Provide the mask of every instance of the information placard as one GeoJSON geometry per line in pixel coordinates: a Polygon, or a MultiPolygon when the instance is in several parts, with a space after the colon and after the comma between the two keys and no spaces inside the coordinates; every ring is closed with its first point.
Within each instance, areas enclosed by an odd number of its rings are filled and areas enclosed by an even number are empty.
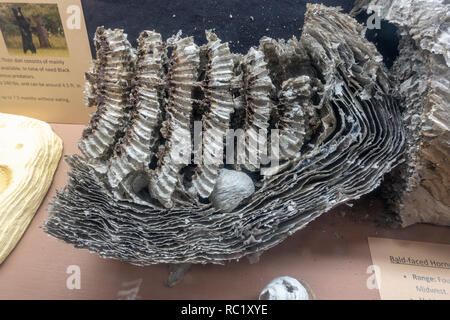
{"type": "Polygon", "coordinates": [[[378,238],[369,238],[369,245],[377,282],[379,289],[381,298],[390,300],[397,299],[430,300],[450,300],[450,245],[443,244],[409,241],[378,238]]]}
{"type": "Polygon", "coordinates": [[[88,70],[91,55],[82,8],[80,0],[10,0],[0,1],[0,112],[24,115],[49,122],[70,123],[88,123],[88,115],[91,111],[83,105],[84,73],[88,70]]]}

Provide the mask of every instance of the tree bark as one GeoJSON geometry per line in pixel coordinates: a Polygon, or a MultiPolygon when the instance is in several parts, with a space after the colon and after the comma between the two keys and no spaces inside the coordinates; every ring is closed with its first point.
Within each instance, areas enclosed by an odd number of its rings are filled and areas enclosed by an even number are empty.
{"type": "Polygon", "coordinates": [[[36,32],[39,40],[40,46],[40,48],[51,48],[51,45],[48,37],[48,33],[42,21],[41,15],[37,15],[33,17],[36,23],[36,32]]]}

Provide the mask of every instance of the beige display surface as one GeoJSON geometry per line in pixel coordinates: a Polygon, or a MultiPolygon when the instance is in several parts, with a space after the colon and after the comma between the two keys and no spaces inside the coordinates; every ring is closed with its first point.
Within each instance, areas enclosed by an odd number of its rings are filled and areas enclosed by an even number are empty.
{"type": "Polygon", "coordinates": [[[90,110],[83,105],[84,73],[88,70],[91,54],[80,0],[0,0],[0,18],[7,22],[0,24],[0,112],[10,113],[27,116],[48,122],[71,123],[84,124],[88,122],[90,110]],[[28,50],[26,37],[19,27],[20,16],[29,20],[32,37],[32,48],[28,50]],[[21,7],[22,15],[15,16],[14,11],[21,7]],[[48,42],[39,38],[43,33],[47,35],[48,42]]]}
{"type": "Polygon", "coordinates": [[[450,300],[450,245],[444,244],[398,240],[378,238],[369,238],[369,245],[381,298],[390,300],[397,299],[432,300],[436,299],[443,300],[450,300]]]}
{"type": "MultiPolygon", "coordinates": [[[[262,254],[259,264],[250,264],[246,258],[223,265],[195,265],[187,273],[182,281],[173,288],[169,288],[164,284],[168,277],[168,265],[140,267],[112,259],[103,259],[87,250],[81,250],[47,235],[41,228],[49,214],[47,210],[56,193],[66,185],[68,177],[68,164],[61,160],[48,194],[18,245],[0,267],[0,299],[221,299],[257,299],[262,289],[275,277],[288,276],[304,280],[312,290],[318,299],[379,299],[379,290],[367,285],[374,274],[370,267],[372,263],[367,241],[368,237],[388,238],[445,243],[450,245],[450,233],[447,227],[419,224],[406,228],[395,229],[373,221],[385,211],[382,202],[371,197],[365,197],[352,203],[351,207],[344,204],[321,216],[277,246],[262,254]],[[80,288],[74,288],[72,280],[78,270],[80,275],[80,288]]],[[[77,142],[85,126],[65,124],[51,124],[54,131],[64,142],[64,155],[78,153],[77,142]]]]}

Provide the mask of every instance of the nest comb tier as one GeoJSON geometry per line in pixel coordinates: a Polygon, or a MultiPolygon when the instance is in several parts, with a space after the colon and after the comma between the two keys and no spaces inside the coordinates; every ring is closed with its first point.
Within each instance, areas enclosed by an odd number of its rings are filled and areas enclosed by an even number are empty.
{"type": "Polygon", "coordinates": [[[69,156],[67,160],[71,168],[68,185],[58,193],[50,209],[51,214],[44,227],[47,233],[79,248],[86,248],[104,257],[120,259],[137,265],[199,263],[221,263],[246,256],[255,257],[283,240],[338,204],[361,197],[378,187],[384,175],[397,165],[404,148],[404,133],[399,109],[390,92],[391,84],[382,63],[382,58],[373,45],[364,39],[364,28],[349,16],[321,5],[308,5],[301,39],[276,40],[265,37],[245,55],[231,53],[228,46],[210,31],[206,31],[207,43],[198,47],[191,37],[183,37],[180,33],[166,40],[154,31],[143,31],[139,36],[137,49],[131,48],[123,31],[98,28],[95,38],[97,57],[87,75],[86,104],[97,109],[78,144],[83,156],[69,156]],[[234,146],[230,156],[226,135],[239,129],[246,133],[242,141],[234,146]],[[194,145],[187,158],[213,158],[222,160],[185,163],[179,159],[186,145],[194,145]],[[195,125],[201,124],[201,147],[195,148],[195,125]],[[245,154],[254,161],[241,161],[245,154]]]}

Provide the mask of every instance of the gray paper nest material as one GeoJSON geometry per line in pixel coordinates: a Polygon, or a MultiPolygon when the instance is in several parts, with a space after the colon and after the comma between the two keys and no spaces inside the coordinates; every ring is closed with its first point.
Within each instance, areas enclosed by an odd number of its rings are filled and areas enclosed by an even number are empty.
{"type": "Polygon", "coordinates": [[[399,56],[390,72],[395,79],[398,92],[403,99],[401,103],[406,133],[406,144],[405,163],[396,168],[388,178],[384,187],[386,196],[394,212],[399,214],[404,227],[419,222],[450,225],[450,112],[450,4],[445,4],[440,0],[399,0],[393,1],[357,1],[353,12],[357,12],[364,8],[377,12],[381,18],[396,25],[402,38],[399,49],[399,56]]]}
{"type": "MultiPolygon", "coordinates": [[[[382,177],[394,167],[404,150],[404,133],[399,109],[390,92],[391,86],[380,56],[373,45],[364,39],[364,28],[349,16],[321,5],[309,5],[301,38],[286,41],[263,38],[259,47],[251,48],[246,56],[230,54],[227,43],[221,43],[213,33],[207,32],[208,44],[199,48],[190,37],[175,36],[164,42],[156,32],[144,31],[140,36],[136,55],[125,40],[122,30],[107,31],[101,28],[97,31],[98,56],[89,75],[88,102],[98,108],[79,145],[85,157],[69,156],[67,160],[71,167],[69,183],[56,197],[50,209],[51,215],[44,227],[46,233],[81,248],[87,248],[101,255],[143,265],[162,263],[221,263],[246,256],[255,256],[276,245],[320,215],[337,205],[370,192],[380,184],[382,177]],[[232,166],[226,169],[240,171],[253,179],[254,187],[243,177],[242,184],[252,188],[244,200],[230,213],[213,206],[217,195],[214,189],[216,182],[227,184],[234,181],[220,176],[228,173],[219,165],[180,165],[175,159],[177,145],[190,142],[186,137],[192,130],[192,121],[198,119],[218,136],[230,128],[280,129],[280,161],[277,167],[266,166],[259,157],[256,163],[232,166]]],[[[217,152],[215,140],[206,139],[204,151],[217,152]]],[[[251,136],[245,139],[244,150],[252,152],[251,136]]],[[[219,186],[217,190],[230,190],[225,186],[219,186]]]]}

